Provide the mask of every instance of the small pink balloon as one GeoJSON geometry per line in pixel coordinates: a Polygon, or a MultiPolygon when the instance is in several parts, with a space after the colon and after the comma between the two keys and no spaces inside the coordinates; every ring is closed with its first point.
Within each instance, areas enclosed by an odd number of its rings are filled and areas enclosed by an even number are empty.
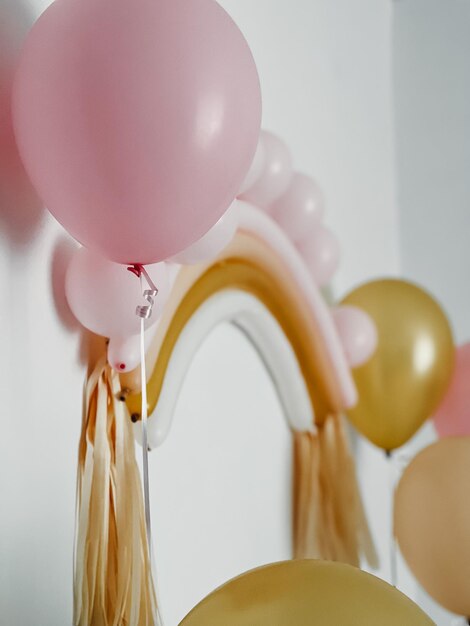
{"type": "Polygon", "coordinates": [[[269,213],[283,229],[286,234],[296,243],[303,241],[309,238],[312,231],[320,224],[324,214],[324,205],[322,193],[316,183],[309,177],[300,173],[295,173],[287,190],[269,208],[269,213]]]}
{"type": "Polygon", "coordinates": [[[322,225],[321,225],[310,234],[309,239],[301,242],[297,246],[315,281],[320,286],[325,286],[330,282],[339,265],[340,253],[340,249],[338,241],[334,234],[322,225]]]}
{"type": "MultiPolygon", "coordinates": [[[[108,363],[117,371],[121,373],[125,373],[136,369],[140,364],[140,334],[138,335],[132,335],[128,337],[110,337],[107,351],[108,363]]],[[[154,326],[145,332],[145,348],[147,350],[154,335],[154,326]]]]}
{"type": "Polygon", "coordinates": [[[254,158],[259,135],[261,115],[260,85],[255,63],[243,35],[228,14],[213,0],[62,0],[52,3],[31,30],[21,55],[13,93],[13,116],[18,147],[29,176],[48,209],[79,242],[110,260],[122,263],[153,263],[174,255],[196,241],[214,225],[234,200],[254,158]]]}
{"type": "MultiPolygon", "coordinates": [[[[145,303],[142,293],[141,281],[123,265],[116,264],[85,248],[80,248],[74,255],[67,268],[65,287],[67,300],[74,315],[84,327],[99,335],[110,337],[118,336],[124,337],[140,333],[140,319],[136,314],[136,307],[145,303]]],[[[147,271],[159,291],[155,299],[152,315],[146,322],[147,328],[157,321],[169,296],[170,287],[167,267],[165,262],[146,266],[147,271]]]]}
{"type": "Polygon", "coordinates": [[[371,358],[377,347],[378,337],[376,327],[372,319],[366,312],[359,308],[352,306],[342,306],[333,310],[332,314],[335,325],[343,346],[348,363],[352,367],[357,367],[363,365],[371,358]]]}
{"type": "Polygon", "coordinates": [[[188,248],[172,258],[171,261],[177,263],[185,265],[195,264],[214,259],[230,242],[234,236],[238,226],[238,217],[236,208],[237,202],[236,200],[228,210],[208,232],[203,237],[188,248]]]}
{"type": "Polygon", "coordinates": [[[264,145],[262,141],[258,141],[258,145],[252,163],[243,183],[242,184],[238,195],[240,196],[244,193],[248,191],[261,177],[263,173],[265,164],[265,152],[264,145]]]}
{"type": "Polygon", "coordinates": [[[239,195],[240,199],[248,202],[260,208],[266,208],[287,190],[292,178],[292,161],[290,153],[285,143],[275,135],[266,131],[261,131],[260,139],[265,155],[263,172],[260,178],[245,192],[239,195]]]}
{"type": "Polygon", "coordinates": [[[470,436],[470,343],[466,343],[456,349],[456,357],[454,373],[448,390],[444,399],[433,418],[434,424],[440,437],[457,436],[470,436]]]}

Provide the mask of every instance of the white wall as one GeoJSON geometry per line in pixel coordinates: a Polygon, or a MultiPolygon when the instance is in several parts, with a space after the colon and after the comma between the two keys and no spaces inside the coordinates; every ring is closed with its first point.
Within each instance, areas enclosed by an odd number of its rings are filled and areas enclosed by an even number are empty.
{"type": "Polygon", "coordinates": [[[470,305],[470,282],[467,277],[470,270],[469,240],[470,224],[470,75],[469,67],[470,49],[470,3],[463,0],[407,0],[396,3],[394,26],[394,50],[395,66],[394,75],[397,124],[397,180],[401,217],[400,241],[404,272],[425,285],[442,300],[451,318],[459,341],[470,340],[470,324],[468,312],[470,305]]]}
{"type": "MultiPolygon", "coordinates": [[[[76,453],[80,421],[81,388],[84,368],[78,336],[64,306],[60,275],[68,252],[60,226],[40,212],[23,179],[1,203],[2,229],[0,252],[0,317],[4,326],[0,378],[3,402],[0,443],[0,613],[5,623],[26,626],[32,623],[60,626],[70,623],[72,550],[76,453]]],[[[264,95],[264,125],[289,141],[297,168],[315,176],[326,193],[328,222],[340,238],[343,249],[343,264],[334,285],[339,295],[361,280],[399,271],[397,211],[394,200],[394,166],[391,63],[391,3],[373,0],[224,0],[224,4],[245,32],[259,65],[264,95]]],[[[151,458],[154,523],[161,595],[167,626],[172,626],[205,593],[231,575],[260,563],[288,557],[290,542],[290,439],[270,383],[252,351],[233,329],[221,328],[209,339],[194,364],[179,403],[174,430],[167,444],[151,458]]],[[[376,534],[386,554],[389,511],[385,462],[382,455],[361,441],[358,445],[359,469],[376,534]]],[[[20,0],[0,0],[1,15],[20,15],[20,0]]],[[[28,8],[36,12],[48,2],[35,0],[28,8]]],[[[382,573],[388,572],[385,556],[382,573]]]]}
{"type": "MultiPolygon", "coordinates": [[[[470,282],[468,278],[470,267],[469,237],[470,229],[470,36],[470,4],[464,0],[401,0],[394,3],[393,43],[394,71],[394,95],[397,145],[397,190],[400,212],[400,250],[404,275],[425,286],[440,299],[453,324],[456,340],[460,342],[470,340],[470,282]]],[[[449,626],[454,618],[434,604],[419,587],[415,596],[440,626],[449,626]]],[[[409,447],[414,450],[432,437],[429,427],[428,433],[409,447]]]]}

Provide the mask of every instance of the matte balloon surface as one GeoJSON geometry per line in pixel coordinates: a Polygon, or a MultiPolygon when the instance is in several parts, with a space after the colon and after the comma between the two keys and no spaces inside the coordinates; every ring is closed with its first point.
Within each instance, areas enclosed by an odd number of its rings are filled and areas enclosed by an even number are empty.
{"type": "MultiPolygon", "coordinates": [[[[110,337],[107,350],[108,362],[110,366],[121,374],[132,371],[140,365],[140,334],[123,337],[110,337]]],[[[152,325],[145,333],[144,337],[145,345],[147,351],[153,337],[156,326],[152,325]]]]}
{"type": "Polygon", "coordinates": [[[373,354],[377,347],[377,330],[373,321],[362,309],[350,306],[343,306],[335,308],[332,312],[333,319],[342,343],[348,362],[351,367],[357,367],[366,363],[373,354]]]}
{"type": "Polygon", "coordinates": [[[466,343],[456,350],[456,360],[455,367],[451,382],[443,401],[434,415],[433,420],[437,431],[440,437],[451,436],[470,436],[470,343],[466,343]]]}
{"type": "Polygon", "coordinates": [[[395,531],[400,548],[411,570],[424,588],[436,601],[449,610],[470,618],[470,508],[469,487],[470,465],[470,437],[444,439],[420,452],[405,471],[397,488],[395,500],[395,531]]]}
{"type": "Polygon", "coordinates": [[[240,198],[253,204],[258,207],[267,209],[271,203],[283,194],[288,188],[293,176],[291,155],[287,146],[280,138],[273,134],[263,130],[261,131],[260,140],[264,154],[264,165],[261,176],[257,180],[249,189],[240,195],[240,198]]]}
{"type": "Polygon", "coordinates": [[[432,626],[433,622],[410,600],[397,590],[381,580],[350,566],[331,562],[301,560],[279,563],[252,571],[229,582],[207,597],[181,622],[180,626],[357,626],[432,626]]]}
{"type": "Polygon", "coordinates": [[[258,143],[261,115],[260,87],[256,68],[246,41],[229,15],[213,0],[62,0],[52,3],[31,29],[21,56],[15,82],[13,104],[14,123],[18,146],[29,176],[48,209],[78,241],[109,259],[121,263],[152,263],[168,258],[192,244],[212,227],[234,200],[248,171],[258,143]]]}
{"type": "Polygon", "coordinates": [[[256,152],[249,170],[242,184],[238,195],[241,195],[247,191],[258,181],[262,174],[264,170],[265,162],[265,151],[264,146],[262,141],[260,140],[257,147],[256,152]]]}
{"type": "Polygon", "coordinates": [[[181,264],[194,264],[213,259],[228,245],[233,238],[236,232],[238,224],[237,209],[237,201],[235,201],[228,210],[208,232],[204,236],[189,247],[173,257],[170,261],[181,264]]]}
{"type": "Polygon", "coordinates": [[[286,192],[275,201],[269,208],[269,213],[279,224],[294,243],[306,240],[310,237],[313,230],[319,226],[324,214],[324,203],[322,193],[314,181],[309,177],[300,173],[295,173],[286,192]]]}
{"type": "Polygon", "coordinates": [[[317,285],[321,286],[325,286],[330,282],[338,268],[340,260],[340,248],[339,243],[335,235],[328,229],[320,224],[309,236],[297,246],[317,285]]]}
{"type": "MultiPolygon", "coordinates": [[[[127,337],[140,332],[140,319],[136,314],[136,306],[145,304],[142,294],[141,281],[124,266],[107,260],[85,248],[81,248],[75,253],[67,269],[65,286],[67,299],[71,310],[82,325],[93,332],[106,337],[127,337]]],[[[158,320],[169,295],[169,273],[165,262],[146,266],[146,269],[159,291],[155,299],[152,315],[146,322],[147,328],[158,320]]]]}
{"type": "Polygon", "coordinates": [[[387,451],[397,448],[407,442],[433,413],[447,390],[454,368],[454,346],[451,329],[445,314],[437,302],[426,292],[417,286],[402,280],[384,279],[366,283],[355,290],[344,299],[342,304],[356,306],[364,310],[374,322],[378,333],[378,348],[374,355],[365,365],[354,370],[353,374],[359,394],[359,401],[355,408],[348,410],[347,415],[356,428],[373,443],[387,451]]]}

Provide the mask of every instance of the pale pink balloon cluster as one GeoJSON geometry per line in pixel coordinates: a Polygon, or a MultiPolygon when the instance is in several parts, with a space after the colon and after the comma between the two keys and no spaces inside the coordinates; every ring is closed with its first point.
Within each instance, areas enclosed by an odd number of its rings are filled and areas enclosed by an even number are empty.
{"type": "MultiPolygon", "coordinates": [[[[261,131],[260,139],[255,158],[238,197],[266,211],[279,225],[297,248],[317,285],[321,287],[329,284],[338,267],[340,256],[340,250],[337,238],[322,222],[325,214],[323,195],[314,180],[308,176],[293,170],[290,152],[283,141],[269,132],[261,131]]],[[[374,352],[377,346],[377,331],[373,320],[363,311],[355,307],[338,307],[332,311],[333,320],[343,345],[346,357],[350,366],[357,367],[365,363],[374,352]]]]}
{"type": "Polygon", "coordinates": [[[145,264],[159,291],[149,323],[157,321],[169,292],[167,259],[175,255],[179,262],[193,263],[214,255],[227,244],[236,229],[236,213],[229,209],[241,187],[257,149],[261,120],[261,98],[259,77],[249,46],[233,20],[215,0],[71,0],[53,2],[31,29],[20,56],[13,90],[12,111],[16,140],[26,170],[44,204],[73,237],[86,247],[76,253],[67,274],[67,297],[74,314],[87,329],[110,338],[111,363],[123,372],[136,366],[135,344],[140,322],[134,311],[141,302],[140,282],[121,264],[145,264]]]}
{"type": "Polygon", "coordinates": [[[248,202],[264,210],[281,226],[300,252],[316,283],[320,286],[325,286],[330,282],[339,265],[340,251],[337,239],[333,233],[323,225],[324,205],[322,193],[313,179],[293,170],[291,155],[286,145],[280,138],[266,131],[261,131],[259,144],[253,164],[243,185],[239,198],[248,202]]]}

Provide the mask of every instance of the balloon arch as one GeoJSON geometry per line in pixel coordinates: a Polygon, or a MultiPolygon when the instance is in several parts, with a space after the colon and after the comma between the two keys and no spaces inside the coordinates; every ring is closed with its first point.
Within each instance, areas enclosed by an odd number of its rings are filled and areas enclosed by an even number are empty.
{"type": "MultiPolygon", "coordinates": [[[[48,209],[84,247],[76,251],[67,271],[65,288],[72,311],[85,328],[110,340],[105,354],[89,367],[80,447],[74,594],[76,626],[110,625],[151,626],[161,623],[152,575],[147,448],[160,446],[169,432],[178,391],[195,350],[214,325],[225,319],[237,325],[258,347],[277,386],[295,442],[294,557],[360,564],[361,557],[376,561],[341,414],[346,413],[358,431],[389,454],[408,441],[434,412],[440,435],[460,435],[460,439],[444,439],[414,459],[401,480],[396,497],[396,533],[405,558],[428,592],[445,606],[468,617],[470,542],[468,501],[453,473],[468,472],[470,417],[468,345],[458,349],[455,371],[452,332],[443,310],[429,294],[406,281],[385,279],[369,282],[350,293],[339,307],[328,308],[320,290],[330,282],[340,262],[337,238],[323,225],[324,199],[313,178],[294,170],[287,145],[273,134],[261,130],[261,94],[256,66],[244,37],[226,12],[213,0],[62,0],[54,2],[31,29],[18,64],[12,107],[16,139],[27,173],[48,209]],[[433,515],[451,493],[452,530],[444,543],[446,515],[433,515]],[[144,490],[135,459],[134,430],[143,445],[144,490]]],[[[321,606],[323,623],[426,625],[431,620],[394,589],[347,566],[299,561],[246,574],[210,596],[183,621],[184,625],[241,623],[237,607],[244,606],[246,623],[272,626],[298,615],[298,625],[311,623],[321,606]],[[278,586],[286,575],[299,580],[298,586],[278,586]]]]}

